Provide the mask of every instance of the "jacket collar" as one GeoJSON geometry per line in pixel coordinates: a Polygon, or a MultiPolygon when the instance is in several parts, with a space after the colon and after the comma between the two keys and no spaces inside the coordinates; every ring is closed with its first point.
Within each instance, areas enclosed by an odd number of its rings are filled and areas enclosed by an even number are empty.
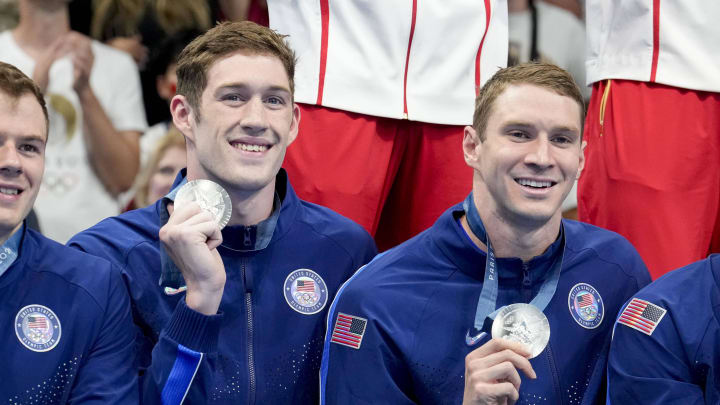
{"type": "MultiPolygon", "coordinates": [[[[457,204],[449,209],[439,217],[433,227],[436,232],[431,232],[431,237],[436,245],[459,270],[480,281],[484,279],[485,266],[487,254],[475,245],[460,224],[459,219],[465,214],[461,204],[457,204]]],[[[527,270],[532,285],[544,281],[556,255],[560,254],[561,238],[558,237],[543,254],[533,258],[524,265],[520,258],[497,258],[498,274],[501,281],[508,283],[522,283],[524,276],[524,270],[527,270]]]]}

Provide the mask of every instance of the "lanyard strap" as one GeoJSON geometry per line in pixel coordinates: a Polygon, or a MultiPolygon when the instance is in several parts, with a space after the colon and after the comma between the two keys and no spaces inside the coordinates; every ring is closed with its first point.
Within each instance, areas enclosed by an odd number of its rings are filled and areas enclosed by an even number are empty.
{"type": "MultiPolygon", "coordinates": [[[[463,204],[468,224],[472,231],[480,240],[484,240],[487,247],[487,255],[483,286],[478,301],[474,323],[475,333],[481,331],[486,318],[494,319],[500,309],[496,309],[496,304],[498,292],[498,272],[494,250],[473,200],[473,193],[471,192],[463,204]]],[[[564,257],[565,239],[564,228],[561,223],[561,255],[556,254],[550,269],[550,275],[543,283],[537,295],[530,303],[542,311],[546,308],[555,293],[559,279],[564,257]]]]}
{"type": "Polygon", "coordinates": [[[0,247],[0,276],[5,273],[10,266],[14,263],[18,256],[20,244],[24,231],[25,225],[24,221],[20,228],[0,247]]]}

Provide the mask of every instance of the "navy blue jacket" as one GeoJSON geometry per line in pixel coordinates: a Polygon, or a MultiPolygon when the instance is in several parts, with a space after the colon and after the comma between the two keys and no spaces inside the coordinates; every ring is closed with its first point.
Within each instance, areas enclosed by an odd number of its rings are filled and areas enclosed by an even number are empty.
{"type": "Polygon", "coordinates": [[[637,293],[635,303],[641,304],[636,312],[631,306],[620,318],[625,323],[616,323],[608,365],[608,404],[673,404],[692,405],[720,403],[720,255],[713,255],[706,259],[668,273],[637,293]]]}
{"type": "Polygon", "coordinates": [[[22,238],[17,259],[0,278],[0,404],[135,404],[138,400],[136,372],[132,363],[134,352],[133,326],[129,299],[118,269],[112,267],[108,261],[70,249],[26,228],[22,238]]]}
{"type": "Polygon", "coordinates": [[[261,251],[241,252],[246,237],[253,234],[247,227],[233,226],[222,229],[223,245],[218,248],[226,269],[227,279],[218,316],[204,316],[188,308],[184,303],[183,294],[165,290],[158,285],[162,266],[172,265],[157,238],[166,204],[162,199],[152,206],[108,219],[77,235],[69,242],[70,246],[107,258],[121,267],[133,304],[135,322],[139,331],[140,368],[146,374],[141,382],[146,402],[153,403],[159,396],[168,404],[179,404],[189,387],[185,403],[252,404],[317,403],[319,395],[319,371],[327,310],[338,288],[358,268],[369,261],[377,253],[373,240],[360,226],[326,208],[299,200],[282,169],[277,177],[276,188],[282,202],[277,222],[269,244],[261,251]]]}
{"type": "MultiPolygon", "coordinates": [[[[409,241],[379,256],[356,273],[339,291],[330,309],[321,376],[324,404],[460,404],[463,396],[465,356],[490,339],[486,337],[471,348],[465,344],[466,332],[473,326],[476,309],[483,282],[486,257],[484,252],[475,246],[458,222],[463,212],[461,204],[444,213],[432,227],[409,241]],[[356,328],[354,334],[349,336],[347,326],[356,328]]],[[[522,375],[519,404],[569,405],[594,400],[597,392],[603,393],[602,384],[613,321],[622,304],[650,280],[646,267],[633,247],[617,234],[575,221],[565,221],[566,249],[557,290],[544,312],[548,318],[551,330],[550,341],[544,352],[530,361],[539,378],[531,380],[522,375]],[[581,314],[578,308],[578,298],[588,294],[583,301],[589,304],[581,314]]],[[[561,244],[559,238],[546,252],[525,264],[518,258],[497,259],[499,284],[497,308],[513,303],[529,302],[537,293],[561,244]]],[[[489,333],[491,324],[488,319],[483,330],[489,333]]]]}

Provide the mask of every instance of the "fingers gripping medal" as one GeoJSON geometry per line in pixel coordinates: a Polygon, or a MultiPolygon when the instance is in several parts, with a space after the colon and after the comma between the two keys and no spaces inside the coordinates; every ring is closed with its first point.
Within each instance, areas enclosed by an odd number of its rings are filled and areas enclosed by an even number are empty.
{"type": "Polygon", "coordinates": [[[529,358],[534,358],[542,352],[548,343],[550,335],[550,330],[549,323],[544,313],[533,305],[521,303],[517,303],[503,307],[496,316],[492,325],[492,338],[500,338],[521,343],[526,345],[531,354],[529,358]]]}
{"type": "Polygon", "coordinates": [[[230,220],[232,208],[231,200],[227,192],[219,185],[212,181],[204,179],[189,181],[179,189],[175,199],[174,205],[176,209],[186,205],[191,202],[195,202],[204,210],[211,214],[220,229],[224,228],[230,220]]]}

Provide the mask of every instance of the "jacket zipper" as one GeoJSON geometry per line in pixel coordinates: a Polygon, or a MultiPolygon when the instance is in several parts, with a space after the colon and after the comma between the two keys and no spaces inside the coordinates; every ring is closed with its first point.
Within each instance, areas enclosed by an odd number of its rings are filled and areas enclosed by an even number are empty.
{"type": "Polygon", "coordinates": [[[416,20],[417,8],[417,0],[413,0],[412,13],[411,24],[408,47],[407,51],[405,67],[403,89],[403,119],[408,119],[407,94],[407,81],[409,66],[409,62],[411,47],[413,39],[416,20]]]}
{"type": "Polygon", "coordinates": [[[244,258],[242,261],[242,271],[245,289],[245,300],[247,311],[247,353],[248,365],[249,387],[248,393],[249,399],[248,404],[254,404],[256,389],[256,379],[254,363],[253,341],[254,337],[253,317],[252,300],[252,287],[249,283],[249,278],[247,274],[246,262],[244,258]]]}
{"type": "Polygon", "coordinates": [[[554,358],[551,347],[550,342],[549,341],[546,349],[547,357],[552,377],[553,385],[557,397],[560,402],[560,404],[564,405],[566,402],[562,396],[562,392],[560,388],[559,376],[555,365],[554,358]]]}
{"type": "Polygon", "coordinates": [[[530,301],[532,292],[531,287],[532,282],[531,281],[529,269],[529,265],[526,261],[522,263],[523,279],[522,283],[523,285],[523,296],[524,302],[529,303],[530,301]]]}

